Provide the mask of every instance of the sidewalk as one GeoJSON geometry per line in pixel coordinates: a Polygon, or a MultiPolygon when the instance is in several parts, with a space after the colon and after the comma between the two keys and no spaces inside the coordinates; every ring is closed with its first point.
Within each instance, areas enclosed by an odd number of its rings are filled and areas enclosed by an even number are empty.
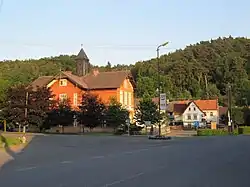
{"type": "Polygon", "coordinates": [[[171,131],[168,135],[168,136],[179,137],[191,137],[197,135],[197,131],[193,130],[171,130],[171,131]]]}
{"type": "MultiPolygon", "coordinates": [[[[4,148],[0,148],[0,169],[1,171],[1,167],[6,163],[9,161],[14,160],[14,158],[6,152],[4,148]]],[[[15,146],[11,147],[11,150],[16,154],[17,154],[22,151],[25,146],[26,145],[18,145],[20,146],[15,146]]]]}

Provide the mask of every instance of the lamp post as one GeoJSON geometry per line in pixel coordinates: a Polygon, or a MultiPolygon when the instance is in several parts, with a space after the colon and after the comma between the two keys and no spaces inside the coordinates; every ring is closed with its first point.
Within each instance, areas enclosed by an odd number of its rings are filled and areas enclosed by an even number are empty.
{"type": "Polygon", "coordinates": [[[228,88],[228,129],[229,133],[232,133],[233,131],[232,116],[232,99],[231,92],[232,94],[231,90],[231,86],[229,83],[228,88]]]}
{"type": "Polygon", "coordinates": [[[158,98],[159,96],[158,101],[158,105],[159,115],[158,119],[159,131],[159,136],[161,136],[161,130],[160,117],[160,113],[161,109],[160,104],[160,96],[161,92],[160,85],[160,71],[159,56],[160,56],[159,53],[161,47],[163,47],[167,46],[169,42],[166,42],[158,46],[156,52],[157,50],[157,63],[158,79],[158,92],[159,90],[158,94],[158,98]]]}

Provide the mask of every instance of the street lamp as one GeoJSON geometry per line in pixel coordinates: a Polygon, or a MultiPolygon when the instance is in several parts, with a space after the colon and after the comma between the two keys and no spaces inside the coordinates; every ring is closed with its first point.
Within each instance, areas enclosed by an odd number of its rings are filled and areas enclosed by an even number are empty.
{"type": "Polygon", "coordinates": [[[159,90],[158,94],[158,98],[159,96],[158,101],[158,105],[159,115],[158,119],[159,131],[159,136],[161,136],[161,131],[160,116],[160,108],[161,110],[160,105],[160,96],[161,92],[160,85],[160,72],[159,57],[159,51],[161,47],[163,47],[167,46],[169,42],[166,42],[158,46],[156,52],[157,50],[157,62],[158,78],[158,92],[159,90]]]}

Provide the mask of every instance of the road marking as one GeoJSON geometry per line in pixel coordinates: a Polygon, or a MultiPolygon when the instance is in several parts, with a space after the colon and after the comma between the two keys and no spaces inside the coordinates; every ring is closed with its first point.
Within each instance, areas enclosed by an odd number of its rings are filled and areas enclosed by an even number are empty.
{"type": "Polygon", "coordinates": [[[29,167],[25,168],[18,169],[15,171],[19,171],[18,172],[31,170],[36,168],[38,167],[29,167]]]}
{"type": "Polygon", "coordinates": [[[72,161],[62,161],[61,164],[68,164],[72,163],[72,161]]]}
{"type": "Polygon", "coordinates": [[[95,157],[91,157],[91,159],[97,159],[104,158],[104,156],[93,156],[95,157]]]}
{"type": "Polygon", "coordinates": [[[124,179],[115,181],[114,182],[103,185],[103,187],[107,187],[122,183],[127,181],[130,180],[134,179],[144,174],[143,172],[136,174],[124,179]]]}

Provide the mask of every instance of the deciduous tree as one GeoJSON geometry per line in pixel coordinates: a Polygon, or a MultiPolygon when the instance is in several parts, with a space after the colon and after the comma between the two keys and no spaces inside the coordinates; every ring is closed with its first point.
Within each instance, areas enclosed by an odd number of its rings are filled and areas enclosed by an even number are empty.
{"type": "Polygon", "coordinates": [[[106,124],[111,127],[115,129],[121,125],[125,125],[126,121],[127,120],[129,116],[129,112],[125,109],[121,107],[123,106],[114,98],[111,98],[110,105],[108,106],[105,114],[106,124]]]}
{"type": "Polygon", "coordinates": [[[81,122],[85,127],[90,127],[88,128],[92,129],[103,124],[104,119],[105,111],[106,108],[104,104],[98,96],[89,92],[85,92],[82,97],[82,101],[80,107],[79,107],[81,111],[79,118],[81,122]]]}

